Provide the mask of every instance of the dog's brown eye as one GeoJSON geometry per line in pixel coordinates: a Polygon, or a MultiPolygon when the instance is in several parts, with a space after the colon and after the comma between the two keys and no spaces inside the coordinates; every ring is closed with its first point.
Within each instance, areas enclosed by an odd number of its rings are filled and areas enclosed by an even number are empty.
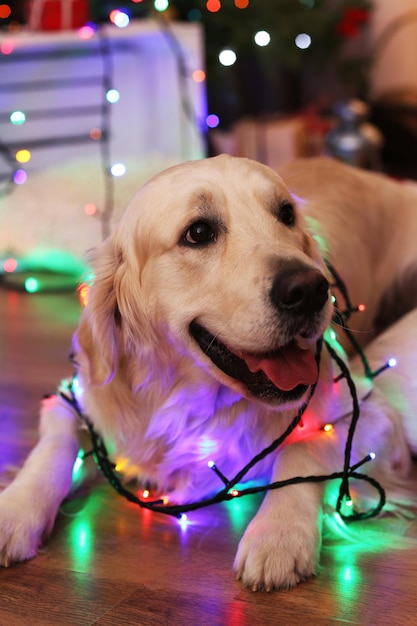
{"type": "Polygon", "coordinates": [[[278,213],[278,219],[285,225],[289,226],[293,226],[295,222],[295,213],[294,208],[292,204],[288,202],[284,202],[280,207],[278,213]]]}
{"type": "Polygon", "coordinates": [[[215,232],[212,226],[208,222],[200,221],[196,222],[189,227],[184,236],[184,240],[186,244],[193,245],[203,245],[212,242],[215,238],[215,232]]]}

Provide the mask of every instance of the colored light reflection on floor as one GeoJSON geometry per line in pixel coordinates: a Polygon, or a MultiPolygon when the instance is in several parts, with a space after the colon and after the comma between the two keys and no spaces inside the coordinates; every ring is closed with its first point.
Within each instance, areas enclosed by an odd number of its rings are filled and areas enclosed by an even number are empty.
{"type": "Polygon", "coordinates": [[[67,326],[72,334],[79,320],[81,310],[79,300],[77,296],[71,293],[66,294],[46,293],[38,292],[30,295],[30,305],[24,299],[21,306],[27,307],[31,306],[36,314],[47,323],[62,327],[67,326]]]}
{"type": "Polygon", "coordinates": [[[92,524],[88,517],[88,513],[85,509],[78,518],[74,518],[71,522],[69,534],[70,546],[74,567],[78,570],[84,571],[90,563],[93,553],[93,533],[92,524]]]}
{"type": "Polygon", "coordinates": [[[74,292],[80,280],[84,276],[84,282],[91,284],[91,273],[83,262],[65,252],[51,251],[49,252],[36,252],[18,259],[11,257],[0,259],[0,274],[3,274],[2,279],[5,286],[11,288],[23,289],[27,292],[33,294],[39,292],[74,292]]]}
{"type": "MultiPolygon", "coordinates": [[[[369,571],[371,562],[375,564],[375,576],[379,576],[377,564],[380,558],[394,550],[404,550],[410,545],[405,533],[409,523],[406,515],[402,515],[397,512],[393,515],[388,508],[387,512],[376,518],[346,524],[337,513],[326,513],[325,518],[325,535],[322,554],[326,561],[326,567],[332,567],[335,588],[334,593],[335,601],[341,603],[338,609],[342,615],[349,615],[350,619],[356,623],[362,623],[363,600],[369,590],[369,580],[364,575],[364,571],[369,571]],[[393,542],[393,528],[396,540],[393,542]]],[[[338,485],[335,483],[332,490],[333,500],[336,498],[338,485]]],[[[359,506],[360,502],[357,497],[353,494],[353,506],[359,506]]]]}
{"type": "MultiPolygon", "coordinates": [[[[258,508],[263,498],[263,494],[257,494],[257,495],[238,497],[232,499],[223,504],[226,508],[233,531],[237,538],[240,538],[244,532],[249,521],[258,508]]],[[[261,484],[261,481],[258,482],[253,481],[240,485],[241,484],[236,485],[236,490],[253,486],[261,484]]]]}
{"type": "Polygon", "coordinates": [[[343,598],[343,602],[350,605],[351,602],[359,600],[360,591],[363,581],[363,577],[359,566],[352,562],[353,563],[341,563],[336,569],[336,585],[339,589],[339,597],[343,598]]]}

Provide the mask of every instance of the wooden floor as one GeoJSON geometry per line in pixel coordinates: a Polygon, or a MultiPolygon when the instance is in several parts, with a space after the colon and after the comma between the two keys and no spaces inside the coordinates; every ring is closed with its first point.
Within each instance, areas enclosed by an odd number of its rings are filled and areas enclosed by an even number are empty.
{"type": "MultiPolygon", "coordinates": [[[[83,625],[98,624],[102,626],[134,625],[213,626],[324,625],[417,626],[417,523],[413,520],[377,520],[365,523],[356,533],[361,539],[355,543],[345,539],[325,539],[319,575],[288,592],[253,593],[234,580],[231,567],[238,541],[258,502],[246,498],[191,514],[189,524],[183,528],[176,520],[138,509],[125,501],[103,482],[92,494],[81,496],[63,506],[53,535],[35,560],[0,570],[0,626],[83,625]],[[371,541],[371,529],[378,537],[371,541]]],[[[38,401],[43,394],[53,391],[60,378],[71,373],[67,358],[70,338],[79,314],[78,301],[71,295],[23,294],[0,288],[0,470],[20,462],[36,438],[38,401]]]]}

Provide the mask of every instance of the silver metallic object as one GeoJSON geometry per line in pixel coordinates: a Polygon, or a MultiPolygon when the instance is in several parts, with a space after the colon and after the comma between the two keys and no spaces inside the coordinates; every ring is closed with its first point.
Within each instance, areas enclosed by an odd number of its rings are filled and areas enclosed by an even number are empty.
{"type": "Polygon", "coordinates": [[[368,169],[379,170],[381,165],[380,152],[382,144],[382,136],[376,127],[367,122],[369,111],[367,104],[360,100],[352,99],[340,102],[335,107],[336,125],[328,134],[326,138],[326,152],[332,156],[348,164],[368,169]]]}

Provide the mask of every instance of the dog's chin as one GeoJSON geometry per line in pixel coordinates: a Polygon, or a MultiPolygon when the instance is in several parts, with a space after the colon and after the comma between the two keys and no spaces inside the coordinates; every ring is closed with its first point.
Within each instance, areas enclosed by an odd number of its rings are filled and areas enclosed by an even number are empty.
{"type": "MultiPolygon", "coordinates": [[[[317,377],[315,372],[311,373],[306,380],[293,385],[285,385],[286,389],[281,389],[263,370],[253,371],[254,368],[249,369],[248,364],[254,357],[247,356],[242,358],[234,351],[228,347],[197,322],[193,321],[189,328],[191,335],[201,350],[223,374],[232,379],[231,386],[244,390],[244,395],[272,405],[284,408],[298,408],[308,396],[307,392],[316,381],[317,377]]],[[[263,354],[256,354],[256,361],[268,360],[273,361],[274,357],[278,359],[280,351],[288,350],[288,346],[263,354]]]]}

